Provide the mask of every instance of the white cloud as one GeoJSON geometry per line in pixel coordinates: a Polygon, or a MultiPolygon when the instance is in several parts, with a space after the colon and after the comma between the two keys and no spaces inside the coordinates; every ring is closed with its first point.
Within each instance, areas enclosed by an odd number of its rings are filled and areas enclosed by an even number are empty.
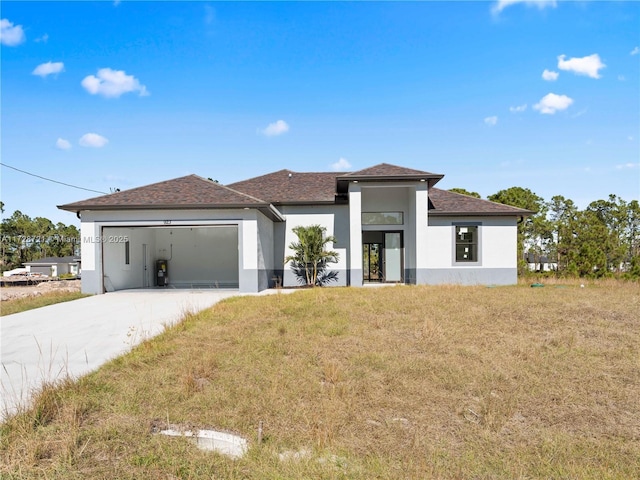
{"type": "Polygon", "coordinates": [[[33,40],[37,43],[43,42],[41,43],[47,43],[49,37],[47,33],[46,33],[40,37],[33,40]]]}
{"type": "Polygon", "coordinates": [[[495,126],[498,122],[498,117],[496,116],[489,116],[491,117],[487,117],[484,119],[484,123],[489,126],[495,126]]]}
{"type": "Polygon", "coordinates": [[[72,147],[71,143],[67,140],[66,139],[58,138],[56,142],[56,148],[60,149],[61,150],[68,150],[72,148],[72,147]]]}
{"type": "Polygon", "coordinates": [[[140,84],[139,80],[132,75],[127,75],[125,71],[119,70],[113,70],[109,68],[98,69],[97,76],[89,75],[82,80],[81,85],[91,94],[98,94],[108,98],[116,98],[126,93],[133,92],[139,92],[139,96],[147,96],[149,93],[144,85],[140,84]]]}
{"type": "Polygon", "coordinates": [[[575,73],[575,74],[588,76],[596,79],[600,78],[599,70],[606,67],[602,62],[598,54],[593,54],[580,58],[570,58],[569,60],[565,60],[566,55],[562,55],[558,56],[558,68],[562,70],[571,71],[575,73]]]}
{"type": "Polygon", "coordinates": [[[43,78],[49,75],[53,74],[57,74],[64,71],[64,66],[63,62],[48,62],[39,65],[33,70],[32,74],[40,76],[43,78]]]}
{"type": "Polygon", "coordinates": [[[634,137],[633,136],[629,136],[626,138],[630,141],[633,141],[634,139],[634,137]]]}
{"type": "Polygon", "coordinates": [[[521,105],[513,107],[513,106],[509,108],[510,112],[513,113],[519,113],[524,112],[527,108],[527,104],[522,104],[524,105],[521,105]]]}
{"type": "Polygon", "coordinates": [[[4,45],[11,46],[16,46],[24,42],[26,37],[25,36],[23,29],[21,25],[15,25],[7,19],[0,19],[0,43],[4,45]]]}
{"type": "Polygon", "coordinates": [[[352,166],[345,158],[341,158],[336,162],[330,165],[333,171],[345,171],[349,170],[352,166]]]}
{"type": "Polygon", "coordinates": [[[518,4],[524,4],[528,6],[534,6],[542,10],[547,7],[555,8],[557,4],[556,0],[498,0],[493,6],[491,10],[494,15],[496,15],[506,8],[518,4]]]}
{"type": "Polygon", "coordinates": [[[263,135],[268,136],[277,136],[285,133],[289,131],[289,125],[283,120],[279,120],[270,124],[264,129],[260,131],[263,135]]]}
{"type": "Polygon", "coordinates": [[[636,46],[630,53],[630,55],[636,55],[640,53],[640,47],[636,46]]]}
{"type": "Polygon", "coordinates": [[[554,71],[552,71],[545,69],[542,74],[542,78],[547,81],[554,81],[558,79],[559,73],[554,71]]]}
{"type": "Polygon", "coordinates": [[[640,167],[640,163],[628,163],[624,164],[621,164],[616,166],[616,169],[620,170],[625,169],[633,169],[638,168],[640,167]]]}
{"type": "Polygon", "coordinates": [[[626,81],[626,77],[623,75],[618,75],[617,79],[622,82],[626,81]]]}
{"type": "Polygon", "coordinates": [[[94,133],[88,133],[84,135],[79,139],[79,145],[86,147],[100,148],[105,146],[108,142],[108,139],[98,134],[94,133]]]}
{"type": "Polygon", "coordinates": [[[573,103],[573,99],[565,95],[558,95],[553,93],[549,93],[542,98],[539,103],[533,106],[534,109],[540,111],[541,114],[554,114],[558,111],[565,110],[573,103]]]}

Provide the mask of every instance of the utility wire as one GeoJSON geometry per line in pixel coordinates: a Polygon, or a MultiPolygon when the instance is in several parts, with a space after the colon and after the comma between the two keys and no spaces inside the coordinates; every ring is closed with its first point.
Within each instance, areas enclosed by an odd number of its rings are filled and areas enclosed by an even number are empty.
{"type": "Polygon", "coordinates": [[[4,163],[0,162],[0,165],[34,177],[35,177],[51,182],[78,189],[98,193],[103,194],[107,194],[107,192],[104,192],[90,189],[69,184],[55,180],[51,179],[38,175],[22,170],[4,163]]]}

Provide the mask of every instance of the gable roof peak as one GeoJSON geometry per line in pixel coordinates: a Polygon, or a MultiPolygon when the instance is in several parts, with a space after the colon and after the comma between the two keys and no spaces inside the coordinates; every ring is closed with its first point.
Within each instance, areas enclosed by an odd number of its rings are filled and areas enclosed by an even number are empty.
{"type": "Polygon", "coordinates": [[[381,163],[376,165],[357,171],[344,174],[345,177],[367,177],[365,176],[381,177],[388,176],[392,177],[411,176],[419,176],[423,175],[428,176],[438,175],[428,172],[409,168],[387,163],[381,163]]]}

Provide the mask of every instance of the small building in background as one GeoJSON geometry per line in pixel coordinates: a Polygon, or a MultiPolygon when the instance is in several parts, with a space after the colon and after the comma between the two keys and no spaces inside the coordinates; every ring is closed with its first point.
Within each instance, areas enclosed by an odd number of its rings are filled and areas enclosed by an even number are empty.
{"type": "Polygon", "coordinates": [[[542,255],[536,254],[532,252],[526,252],[525,255],[525,260],[527,264],[529,271],[542,272],[546,272],[557,271],[557,263],[550,260],[546,255],[542,255]]]}
{"type": "Polygon", "coordinates": [[[52,277],[60,277],[58,276],[69,274],[77,276],[81,273],[81,260],[79,256],[67,256],[63,257],[48,257],[27,262],[23,264],[26,268],[28,274],[37,274],[46,275],[52,277]]]}

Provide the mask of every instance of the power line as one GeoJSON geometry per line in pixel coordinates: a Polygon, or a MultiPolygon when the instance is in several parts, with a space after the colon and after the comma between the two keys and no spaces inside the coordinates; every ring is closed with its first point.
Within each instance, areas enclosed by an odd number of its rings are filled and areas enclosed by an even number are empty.
{"type": "Polygon", "coordinates": [[[104,192],[90,189],[73,185],[55,180],[25,171],[9,165],[0,162],[0,165],[34,177],[35,177],[51,182],[78,189],[102,194],[107,194],[107,192],[104,192]]]}

